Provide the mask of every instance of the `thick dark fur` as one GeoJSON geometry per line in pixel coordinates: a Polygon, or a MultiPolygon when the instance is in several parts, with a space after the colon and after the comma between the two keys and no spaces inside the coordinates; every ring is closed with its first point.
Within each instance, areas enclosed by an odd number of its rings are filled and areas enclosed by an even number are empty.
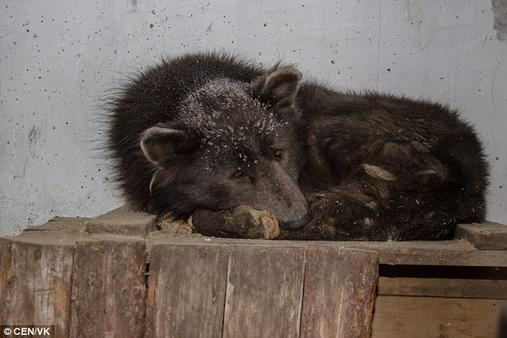
{"type": "Polygon", "coordinates": [[[219,54],[193,54],[165,61],[134,78],[111,103],[108,144],[113,156],[118,180],[130,205],[157,213],[171,212],[189,216],[197,208],[220,210],[243,204],[272,212],[287,228],[281,233],[284,239],[388,240],[444,239],[450,237],[457,222],[476,222],[484,220],[487,167],[481,145],[471,126],[459,119],[457,113],[440,104],[375,93],[342,93],[315,83],[299,83],[300,73],[292,67],[277,66],[268,71],[230,56],[219,54]],[[215,143],[213,127],[221,129],[248,130],[245,135],[220,136],[215,143]],[[261,120],[270,125],[256,134],[255,120],[261,120]],[[208,122],[203,124],[201,117],[194,121],[192,115],[205,115],[208,122]],[[309,214],[313,219],[307,224],[309,214]]]}

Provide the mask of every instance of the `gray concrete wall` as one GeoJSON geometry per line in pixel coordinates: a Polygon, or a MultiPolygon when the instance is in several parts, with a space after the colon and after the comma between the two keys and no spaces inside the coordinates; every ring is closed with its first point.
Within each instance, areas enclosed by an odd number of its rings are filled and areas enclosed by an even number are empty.
{"type": "Polygon", "coordinates": [[[485,145],[491,165],[491,184],[489,196],[489,219],[507,222],[507,140],[505,134],[507,123],[507,42],[505,38],[505,0],[495,0],[495,11],[490,0],[341,0],[337,1],[273,0],[244,1],[230,0],[179,0],[43,1],[3,0],[0,12],[0,233],[11,233],[25,226],[42,222],[56,215],[90,216],[122,204],[108,176],[108,165],[94,149],[99,135],[94,124],[104,92],[118,83],[121,75],[158,61],[160,56],[213,49],[234,51],[268,65],[279,59],[298,64],[303,71],[338,88],[371,89],[427,98],[446,103],[461,110],[465,118],[475,124],[485,145]]]}

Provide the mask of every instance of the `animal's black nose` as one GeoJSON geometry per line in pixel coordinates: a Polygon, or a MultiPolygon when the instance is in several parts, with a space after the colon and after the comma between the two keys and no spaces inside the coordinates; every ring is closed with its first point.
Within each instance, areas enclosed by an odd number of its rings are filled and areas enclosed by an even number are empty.
{"type": "Polygon", "coordinates": [[[311,219],[311,215],[309,213],[299,219],[285,222],[281,222],[281,227],[288,230],[294,230],[299,229],[306,225],[311,219]]]}

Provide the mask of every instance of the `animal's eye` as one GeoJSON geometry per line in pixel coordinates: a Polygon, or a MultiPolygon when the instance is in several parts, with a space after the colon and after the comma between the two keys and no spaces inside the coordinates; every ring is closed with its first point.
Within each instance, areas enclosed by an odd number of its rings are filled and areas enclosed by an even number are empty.
{"type": "Polygon", "coordinates": [[[284,151],[280,149],[275,149],[274,156],[277,161],[281,161],[283,159],[284,151]]]}
{"type": "Polygon", "coordinates": [[[237,179],[237,178],[241,178],[245,176],[245,173],[241,170],[239,169],[237,170],[231,174],[231,177],[237,179]]]}

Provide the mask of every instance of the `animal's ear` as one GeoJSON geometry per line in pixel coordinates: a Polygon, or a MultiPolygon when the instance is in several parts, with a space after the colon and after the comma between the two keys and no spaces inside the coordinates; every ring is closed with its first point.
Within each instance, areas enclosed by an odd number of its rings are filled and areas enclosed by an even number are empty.
{"type": "Polygon", "coordinates": [[[253,94],[262,100],[274,104],[282,103],[287,104],[293,104],[299,87],[299,84],[302,78],[302,73],[292,66],[276,66],[271,70],[254,80],[252,86],[253,94]]]}
{"type": "Polygon", "coordinates": [[[152,127],[145,130],[141,135],[140,142],[140,146],[147,160],[158,166],[162,166],[169,161],[174,159],[179,155],[190,152],[192,148],[190,139],[186,132],[180,129],[174,129],[162,127],[152,127]]]}

